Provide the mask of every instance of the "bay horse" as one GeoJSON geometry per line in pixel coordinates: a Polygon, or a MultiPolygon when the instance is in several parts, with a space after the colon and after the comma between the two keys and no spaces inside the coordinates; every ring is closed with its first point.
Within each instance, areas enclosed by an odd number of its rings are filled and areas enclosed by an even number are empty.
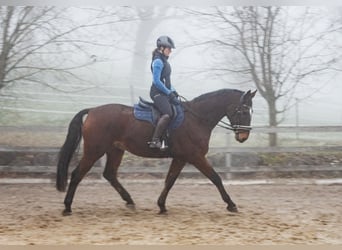
{"type": "Polygon", "coordinates": [[[234,89],[222,89],[204,94],[189,101],[181,101],[184,108],[184,120],[180,126],[170,132],[170,144],[168,150],[151,149],[147,143],[150,139],[154,129],[153,125],[148,122],[135,119],[132,107],[120,104],[108,104],[92,108],[83,109],[76,114],[70,122],[66,139],[60,150],[57,167],[56,188],[60,191],[65,191],[67,186],[68,169],[71,159],[83,136],[83,154],[78,165],[72,172],[70,182],[64,202],[65,208],[62,215],[71,215],[71,205],[78,185],[97,160],[105,154],[107,158],[103,175],[120,195],[129,207],[135,205],[130,195],[117,179],[118,168],[126,150],[137,156],[153,158],[173,158],[165,180],[165,185],[158,199],[158,204],[161,214],[167,212],[165,204],[169,192],[186,163],[192,164],[216,186],[222,198],[227,204],[228,212],[238,212],[237,207],[224,188],[221,178],[205,158],[209,148],[209,141],[212,131],[222,118],[227,117],[230,123],[225,123],[228,128],[235,131],[235,139],[240,142],[246,141],[249,137],[252,112],[252,99],[256,93],[249,90],[245,92],[234,89]],[[82,118],[87,115],[86,120],[82,118]]]}

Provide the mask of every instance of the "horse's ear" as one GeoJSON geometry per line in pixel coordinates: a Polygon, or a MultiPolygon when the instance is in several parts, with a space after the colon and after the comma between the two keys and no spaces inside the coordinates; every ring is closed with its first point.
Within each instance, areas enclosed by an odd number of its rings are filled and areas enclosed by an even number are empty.
{"type": "Polygon", "coordinates": [[[240,98],[240,104],[243,104],[245,102],[247,97],[249,98],[250,94],[251,94],[251,90],[247,90],[249,91],[244,92],[240,98]]]}
{"type": "Polygon", "coordinates": [[[251,93],[251,98],[255,97],[257,90],[255,90],[255,91],[251,93]]]}

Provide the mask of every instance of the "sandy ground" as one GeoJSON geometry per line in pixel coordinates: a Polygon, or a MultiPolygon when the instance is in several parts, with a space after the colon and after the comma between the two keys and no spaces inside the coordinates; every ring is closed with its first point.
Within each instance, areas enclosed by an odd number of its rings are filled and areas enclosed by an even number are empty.
{"type": "Polygon", "coordinates": [[[57,192],[52,183],[14,184],[0,184],[0,244],[15,244],[24,245],[47,244],[107,244],[111,245],[124,244],[155,245],[212,244],[227,245],[231,244],[252,245],[269,244],[273,245],[284,244],[342,244],[342,185],[309,185],[305,184],[295,185],[278,184],[268,185],[231,185],[228,191],[239,208],[240,212],[236,214],[229,213],[214,186],[208,183],[177,182],[171,191],[167,201],[168,215],[158,215],[158,208],[156,202],[163,185],[163,181],[136,182],[124,179],[123,183],[136,202],[136,210],[128,209],[116,192],[105,181],[81,183],[77,191],[73,205],[73,216],[62,217],[64,193],[57,192]]]}

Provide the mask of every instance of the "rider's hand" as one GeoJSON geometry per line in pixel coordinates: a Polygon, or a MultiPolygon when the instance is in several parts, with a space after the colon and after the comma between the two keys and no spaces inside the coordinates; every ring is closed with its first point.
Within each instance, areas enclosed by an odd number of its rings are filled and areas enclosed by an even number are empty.
{"type": "Polygon", "coordinates": [[[177,92],[174,91],[170,93],[169,96],[170,103],[177,105],[181,104],[180,103],[180,99],[179,101],[177,92]]]}
{"type": "Polygon", "coordinates": [[[171,91],[176,95],[174,96],[179,97],[179,93],[178,95],[177,91],[173,90],[175,91],[171,91]]]}

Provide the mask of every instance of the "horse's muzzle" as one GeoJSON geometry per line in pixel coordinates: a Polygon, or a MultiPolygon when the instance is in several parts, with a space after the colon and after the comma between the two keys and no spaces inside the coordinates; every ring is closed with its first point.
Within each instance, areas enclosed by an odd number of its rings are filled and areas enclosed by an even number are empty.
{"type": "Polygon", "coordinates": [[[238,142],[242,143],[248,139],[249,135],[249,131],[241,131],[237,130],[236,132],[235,130],[235,138],[238,142]]]}

